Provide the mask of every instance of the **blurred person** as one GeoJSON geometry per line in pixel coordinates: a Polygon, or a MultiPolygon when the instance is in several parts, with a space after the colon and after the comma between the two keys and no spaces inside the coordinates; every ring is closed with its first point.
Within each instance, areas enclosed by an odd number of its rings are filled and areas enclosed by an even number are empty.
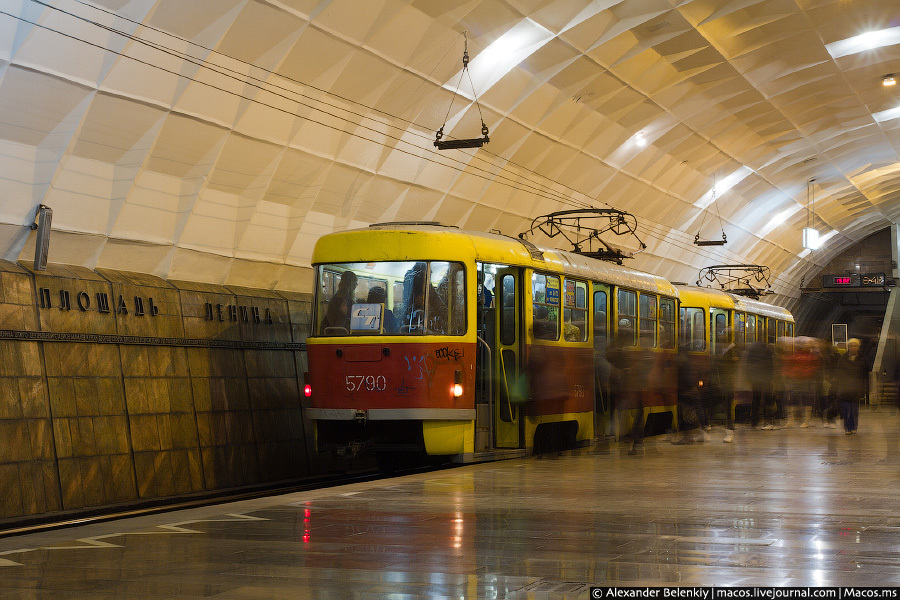
{"type": "Polygon", "coordinates": [[[835,371],[842,416],[844,423],[845,435],[857,434],[859,407],[860,401],[865,397],[868,377],[868,365],[860,354],[861,344],[860,340],[852,337],[847,343],[847,352],[838,358],[835,371]]]}
{"type": "Polygon", "coordinates": [[[778,341],[782,345],[781,364],[781,371],[785,388],[785,402],[786,418],[785,427],[789,428],[795,425],[795,416],[800,422],[800,427],[805,428],[810,426],[810,420],[815,400],[817,384],[816,379],[821,373],[821,365],[818,357],[812,351],[812,339],[800,337],[795,338],[792,349],[787,338],[778,341]]]}
{"type": "Polygon", "coordinates": [[[762,416],[762,424],[761,429],[766,430],[775,429],[774,416],[768,410],[772,400],[774,391],[773,376],[775,369],[775,360],[772,348],[764,342],[754,342],[747,347],[743,358],[744,377],[751,387],[751,425],[754,429],[758,427],[762,416]]]}
{"type": "Polygon", "coordinates": [[[677,362],[677,384],[679,423],[680,435],[671,441],[672,444],[678,445],[704,441],[702,426],[702,416],[704,397],[704,382],[705,370],[702,364],[705,355],[697,354],[691,354],[685,345],[679,347],[677,362]]]}
{"type": "Polygon", "coordinates": [[[837,361],[841,355],[834,346],[825,339],[820,340],[820,359],[822,363],[822,388],[821,395],[822,419],[826,428],[836,428],[836,420],[840,413],[840,409],[837,388],[840,382],[836,376],[837,361]]]}
{"type": "Polygon", "coordinates": [[[710,392],[715,394],[712,405],[711,414],[716,414],[717,410],[725,410],[725,433],[723,443],[733,443],[734,421],[732,410],[737,376],[738,366],[742,352],[738,344],[730,343],[715,361],[715,386],[711,388],[710,392]]]}
{"type": "MultiPolygon", "coordinates": [[[[647,350],[629,350],[628,335],[621,335],[608,348],[607,358],[610,368],[610,388],[613,400],[612,410],[630,414],[632,418],[630,433],[632,445],[628,455],[642,455],[644,448],[644,395],[648,388],[650,374],[653,364],[653,355],[647,350]]],[[[620,334],[622,334],[622,324],[620,324],[620,334]]]]}
{"type": "Polygon", "coordinates": [[[792,356],[794,405],[798,410],[801,420],[800,427],[805,428],[813,426],[812,415],[814,409],[818,403],[818,394],[821,388],[822,366],[820,356],[814,351],[817,344],[815,339],[800,337],[797,342],[792,356]]]}

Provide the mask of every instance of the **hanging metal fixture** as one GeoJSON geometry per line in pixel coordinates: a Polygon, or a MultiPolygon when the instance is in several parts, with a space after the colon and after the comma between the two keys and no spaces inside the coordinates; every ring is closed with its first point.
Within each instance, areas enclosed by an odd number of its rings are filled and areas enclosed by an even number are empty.
{"type": "Polygon", "coordinates": [[[463,68],[460,75],[460,80],[454,93],[443,124],[437,131],[434,146],[439,150],[474,148],[479,148],[490,141],[488,128],[485,124],[477,98],[477,94],[471,76],[468,66],[469,62],[469,56],[467,50],[467,32],[463,32],[465,37],[465,41],[463,59],[463,68]],[[465,139],[443,140],[444,130],[451,111],[453,102],[460,88],[460,85],[464,74],[468,75],[475,103],[481,119],[481,131],[482,137],[465,139]]]}
{"type": "Polygon", "coordinates": [[[718,265],[702,268],[696,285],[710,287],[714,284],[719,286],[722,290],[756,299],[769,293],[771,289],[769,267],[755,264],[737,264],[733,265],[718,265]]]}
{"type": "MultiPolygon", "coordinates": [[[[722,240],[700,240],[700,234],[705,223],[706,213],[709,207],[708,205],[703,214],[703,218],[698,232],[695,236],[694,244],[698,246],[719,246],[727,244],[727,239],[721,217],[716,206],[716,210],[722,230],[722,240]]],[[[710,206],[716,205],[717,183],[714,177],[714,183],[712,191],[712,201],[710,202],[710,206]]]]}
{"type": "Polygon", "coordinates": [[[536,230],[551,238],[561,235],[572,247],[575,253],[620,264],[627,258],[633,258],[635,254],[645,249],[646,245],[636,236],[637,222],[633,214],[615,209],[575,209],[555,212],[535,218],[530,229],[518,235],[524,241],[528,235],[533,234],[536,230]],[[607,231],[617,236],[632,235],[637,241],[640,248],[636,251],[629,251],[613,246],[599,237],[607,231]]]}
{"type": "Polygon", "coordinates": [[[813,185],[815,178],[808,180],[807,199],[807,227],[803,229],[802,236],[802,241],[803,247],[812,250],[817,250],[821,244],[818,230],[815,229],[814,194],[814,189],[813,185]]]}

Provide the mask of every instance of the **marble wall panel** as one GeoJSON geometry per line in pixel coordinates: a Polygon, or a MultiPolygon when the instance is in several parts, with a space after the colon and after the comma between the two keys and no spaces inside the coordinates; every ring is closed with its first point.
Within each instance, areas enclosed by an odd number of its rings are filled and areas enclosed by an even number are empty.
{"type": "MultiPolygon", "coordinates": [[[[0,518],[18,517],[59,510],[61,506],[60,491],[53,438],[48,389],[44,377],[39,342],[15,340],[0,340],[0,445],[0,518]]],[[[3,261],[0,265],[0,329],[16,331],[36,331],[38,321],[30,274],[24,269],[3,261]]]]}
{"type": "Polygon", "coordinates": [[[55,452],[59,462],[60,484],[62,491],[62,508],[66,510],[113,504],[117,502],[137,499],[134,470],[131,466],[131,444],[126,415],[126,402],[122,381],[122,371],[118,347],[113,344],[58,342],[44,342],[45,369],[50,409],[53,419],[55,452]]]}
{"type": "Polygon", "coordinates": [[[27,331],[34,331],[38,330],[37,312],[31,276],[26,269],[5,261],[0,261],[0,330],[27,331]]]}
{"type": "Polygon", "coordinates": [[[187,350],[189,356],[188,361],[194,398],[200,400],[195,403],[197,427],[205,482],[210,489],[248,485],[263,481],[259,470],[256,441],[254,434],[254,411],[250,400],[245,355],[243,350],[221,349],[191,349],[187,350]],[[232,469],[245,467],[251,470],[237,472],[232,469]]]}
{"type": "MultiPolygon", "coordinates": [[[[199,443],[188,364],[188,349],[179,347],[155,346],[123,346],[120,349],[124,378],[124,385],[139,497],[144,498],[164,497],[178,493],[198,492],[204,489],[202,472],[190,468],[189,454],[199,456],[199,443]]],[[[199,460],[195,459],[193,464],[200,465],[199,460]]]]}

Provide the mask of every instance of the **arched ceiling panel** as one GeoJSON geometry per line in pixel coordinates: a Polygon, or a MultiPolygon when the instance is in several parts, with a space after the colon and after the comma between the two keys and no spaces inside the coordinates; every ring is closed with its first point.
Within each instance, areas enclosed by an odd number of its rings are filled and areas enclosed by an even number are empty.
{"type": "Polygon", "coordinates": [[[93,92],[85,86],[70,82],[51,75],[12,65],[5,70],[0,81],[0,138],[29,146],[42,146],[48,137],[93,92]]]}
{"type": "Polygon", "coordinates": [[[228,135],[228,131],[220,127],[191,118],[172,114],[166,119],[146,164],[147,170],[182,178],[207,174],[215,163],[218,154],[228,135]]]}
{"type": "Polygon", "coordinates": [[[156,107],[136,102],[123,102],[121,98],[100,93],[93,99],[81,125],[82,131],[72,147],[72,154],[110,164],[119,164],[127,157],[130,163],[142,161],[149,148],[146,142],[147,136],[159,127],[167,113],[156,107]]]}

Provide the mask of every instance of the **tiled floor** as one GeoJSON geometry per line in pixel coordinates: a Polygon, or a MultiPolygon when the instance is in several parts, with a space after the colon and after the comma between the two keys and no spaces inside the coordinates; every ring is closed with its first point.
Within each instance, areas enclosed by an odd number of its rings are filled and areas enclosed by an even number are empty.
{"type": "Polygon", "coordinates": [[[0,598],[342,599],[418,598],[587,598],[589,585],[737,585],[852,586],[900,585],[900,417],[895,410],[863,410],[859,436],[821,427],[760,432],[739,426],[733,445],[722,443],[722,429],[714,429],[710,443],[676,446],[663,439],[648,440],[644,457],[627,456],[625,444],[613,444],[607,453],[594,448],[553,456],[470,466],[440,472],[107,523],[0,540],[0,598]]]}

